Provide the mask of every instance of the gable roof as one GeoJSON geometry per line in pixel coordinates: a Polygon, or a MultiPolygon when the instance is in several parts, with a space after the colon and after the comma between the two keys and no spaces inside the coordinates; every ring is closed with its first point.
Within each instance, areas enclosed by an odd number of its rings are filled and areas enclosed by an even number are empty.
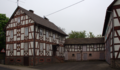
{"type": "Polygon", "coordinates": [[[107,11],[112,11],[112,7],[114,4],[115,3],[119,0],[114,0],[108,7],[106,11],[106,16],[105,17],[103,29],[102,36],[106,35],[105,34],[106,29],[108,24],[111,12],[109,12],[107,11]]]}
{"type": "MultiPolygon", "coordinates": [[[[58,27],[53,23],[35,14],[27,10],[26,10],[23,8],[19,6],[18,6],[16,10],[14,13],[18,10],[17,9],[20,9],[21,10],[27,15],[34,21],[35,21],[35,23],[39,24],[50,29],[55,31],[63,35],[67,36],[68,35],[64,32],[58,27]]],[[[13,16],[13,15],[12,14],[12,16],[13,16]]]]}
{"type": "Polygon", "coordinates": [[[70,39],[70,38],[65,40],[65,44],[93,44],[100,43],[104,43],[104,38],[103,37],[101,38],[74,38],[70,39]]]}

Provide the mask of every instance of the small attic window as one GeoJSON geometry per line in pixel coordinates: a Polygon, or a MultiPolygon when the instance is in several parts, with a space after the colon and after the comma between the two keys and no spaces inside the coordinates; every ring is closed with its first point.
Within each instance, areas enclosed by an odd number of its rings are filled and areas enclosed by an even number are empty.
{"type": "Polygon", "coordinates": [[[20,17],[18,17],[17,20],[18,23],[20,23],[20,17]]]}

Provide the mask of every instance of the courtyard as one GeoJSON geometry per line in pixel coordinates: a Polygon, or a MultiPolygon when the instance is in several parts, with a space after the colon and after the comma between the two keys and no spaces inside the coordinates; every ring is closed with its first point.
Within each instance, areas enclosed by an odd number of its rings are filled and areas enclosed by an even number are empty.
{"type": "Polygon", "coordinates": [[[48,64],[42,64],[31,68],[37,69],[40,70],[38,69],[43,70],[120,70],[120,69],[114,69],[109,66],[109,64],[104,61],[84,61],[80,62],[71,62],[57,63],[48,63],[50,64],[46,63],[48,64]]]}

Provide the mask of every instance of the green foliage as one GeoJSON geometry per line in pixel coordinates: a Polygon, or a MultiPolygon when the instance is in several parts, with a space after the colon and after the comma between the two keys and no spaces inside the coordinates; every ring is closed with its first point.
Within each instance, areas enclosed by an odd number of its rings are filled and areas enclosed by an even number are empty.
{"type": "Polygon", "coordinates": [[[95,38],[95,35],[91,32],[89,32],[87,37],[90,38],[95,38]]]}
{"type": "Polygon", "coordinates": [[[0,14],[0,50],[3,48],[5,48],[5,40],[6,42],[5,37],[5,32],[3,30],[9,19],[10,18],[7,18],[5,14],[0,14]]]}
{"type": "Polygon", "coordinates": [[[102,37],[102,35],[98,34],[100,35],[95,36],[92,32],[86,33],[85,29],[84,31],[70,31],[72,32],[68,34],[68,38],[91,38],[102,37]]]}
{"type": "Polygon", "coordinates": [[[77,31],[73,31],[67,35],[69,35],[69,38],[86,38],[86,31],[82,31],[78,32],[77,31]]]}

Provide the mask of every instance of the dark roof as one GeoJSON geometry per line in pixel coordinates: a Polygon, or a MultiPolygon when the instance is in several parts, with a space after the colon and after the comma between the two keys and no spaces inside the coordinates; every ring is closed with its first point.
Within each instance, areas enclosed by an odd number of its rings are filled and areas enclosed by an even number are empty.
{"type": "Polygon", "coordinates": [[[101,38],[74,38],[70,39],[70,38],[65,40],[65,44],[93,44],[100,43],[104,43],[104,38],[103,37],[101,38]]]}
{"type": "Polygon", "coordinates": [[[106,35],[105,34],[106,28],[107,28],[107,24],[108,24],[111,12],[107,12],[110,11],[112,11],[112,7],[115,2],[119,0],[114,0],[108,7],[106,11],[106,16],[105,17],[103,29],[102,36],[106,35]]]}
{"type": "MultiPolygon", "coordinates": [[[[42,25],[43,26],[53,30],[63,35],[67,36],[68,35],[64,32],[58,27],[53,23],[35,14],[27,10],[26,10],[23,8],[19,6],[18,6],[16,10],[19,9],[20,9],[26,14],[33,20],[38,24],[42,25]]],[[[15,12],[14,11],[14,13],[15,13],[15,12]]]]}

